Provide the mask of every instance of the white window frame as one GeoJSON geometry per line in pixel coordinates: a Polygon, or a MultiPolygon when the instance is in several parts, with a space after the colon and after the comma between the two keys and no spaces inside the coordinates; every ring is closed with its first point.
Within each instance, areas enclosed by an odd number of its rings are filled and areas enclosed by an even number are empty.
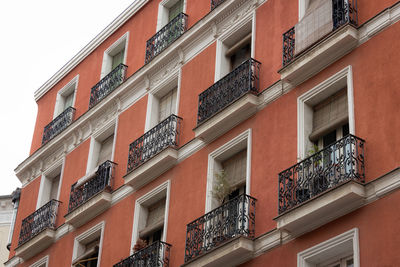
{"type": "Polygon", "coordinates": [[[299,12],[298,10],[299,21],[304,17],[304,16],[308,6],[309,6],[309,1],[311,0],[299,0],[299,12]]]}
{"type": "Polygon", "coordinates": [[[72,107],[74,107],[77,93],[78,82],[79,80],[79,75],[76,75],[73,79],[66,84],[63,88],[58,91],[56,98],[56,102],[53,114],[53,119],[55,118],[64,111],[65,97],[73,93],[73,100],[72,107]]]}
{"type": "Polygon", "coordinates": [[[101,257],[104,234],[105,223],[106,222],[102,221],[88,230],[76,237],[75,236],[74,242],[73,253],[71,263],[71,267],[73,267],[72,262],[77,258],[78,254],[79,251],[85,248],[85,244],[83,243],[86,243],[91,242],[87,240],[94,240],[92,239],[97,237],[96,236],[100,235],[99,248],[99,252],[98,256],[97,267],[101,266],[101,257]]]}
{"type": "Polygon", "coordinates": [[[349,252],[353,254],[354,267],[360,267],[359,246],[359,233],[358,228],[353,228],[353,229],[332,238],[316,245],[301,252],[297,254],[297,267],[314,267],[327,261],[327,260],[334,261],[335,259],[339,260],[341,258],[345,256],[349,256],[349,252]]]}
{"type": "Polygon", "coordinates": [[[112,162],[114,159],[115,148],[117,136],[117,128],[118,120],[116,119],[112,120],[99,129],[94,133],[92,135],[90,143],[90,147],[89,151],[86,171],[86,175],[92,172],[98,165],[97,163],[102,143],[105,139],[114,134],[113,140],[111,160],[112,162]]]}
{"type": "Polygon", "coordinates": [[[129,36],[129,31],[124,34],[116,41],[109,47],[104,51],[102,66],[100,77],[100,79],[104,78],[106,75],[112,71],[112,64],[113,56],[115,55],[124,49],[124,53],[123,64],[126,64],[128,46],[129,36]]]}
{"type": "Polygon", "coordinates": [[[206,194],[205,213],[206,213],[218,207],[219,204],[217,202],[214,198],[212,193],[214,182],[215,177],[215,173],[219,171],[222,168],[221,163],[222,161],[227,159],[234,155],[238,152],[244,149],[247,149],[246,178],[246,194],[250,196],[251,188],[251,170],[252,130],[248,129],[209,154],[208,159],[207,183],[206,188],[206,194]]]}
{"type": "Polygon", "coordinates": [[[349,133],[355,135],[354,99],[353,92],[353,83],[352,66],[348,66],[298,97],[297,102],[297,112],[298,116],[297,121],[297,127],[298,131],[297,136],[298,140],[297,141],[298,147],[297,149],[298,161],[303,160],[306,156],[308,151],[312,148],[312,144],[308,137],[312,131],[313,113],[313,109],[312,107],[328,97],[346,87],[347,87],[348,111],[349,133]]]}
{"type": "Polygon", "coordinates": [[[30,267],[42,267],[43,265],[43,263],[45,267],[48,267],[49,265],[49,255],[46,255],[46,256],[37,261],[29,266],[30,267]]]}
{"type": "MultiPolygon", "coordinates": [[[[158,8],[158,12],[157,23],[156,32],[157,32],[168,23],[169,13],[169,9],[180,0],[162,0],[159,4],[158,8]]],[[[183,13],[186,13],[187,0],[184,0],[183,3],[183,13]]]]}
{"type": "Polygon", "coordinates": [[[136,200],[135,205],[133,227],[131,243],[131,254],[135,253],[134,252],[133,248],[137,241],[139,237],[139,228],[143,228],[146,222],[148,213],[147,208],[150,205],[155,203],[165,197],[166,198],[164,220],[163,233],[161,241],[166,242],[167,236],[168,223],[168,219],[170,199],[170,179],[155,188],[146,194],[136,200]]]}
{"type": "Polygon", "coordinates": [[[231,46],[242,38],[246,33],[251,32],[252,35],[251,40],[251,57],[254,58],[255,54],[255,45],[256,33],[255,29],[256,25],[256,13],[252,12],[245,17],[234,25],[222,35],[217,38],[216,45],[216,53],[215,70],[215,74],[214,81],[216,82],[222,78],[230,72],[230,64],[229,60],[225,56],[226,52],[231,46]]]}
{"type": "Polygon", "coordinates": [[[63,158],[57,161],[44,172],[42,173],[41,178],[38,197],[37,201],[36,210],[38,209],[48,202],[49,201],[43,202],[45,197],[47,197],[50,193],[51,186],[52,182],[52,179],[58,174],[60,174],[60,178],[58,190],[57,195],[57,200],[59,200],[60,193],[63,179],[64,168],[65,164],[65,157],[63,157],[63,158]]]}
{"type": "Polygon", "coordinates": [[[177,88],[176,104],[175,109],[175,115],[178,115],[179,109],[180,92],[181,76],[181,69],[179,69],[173,73],[167,78],[165,79],[152,89],[148,92],[148,99],[146,115],[145,128],[145,132],[146,132],[155,126],[159,123],[159,99],[175,88],[177,88]]]}

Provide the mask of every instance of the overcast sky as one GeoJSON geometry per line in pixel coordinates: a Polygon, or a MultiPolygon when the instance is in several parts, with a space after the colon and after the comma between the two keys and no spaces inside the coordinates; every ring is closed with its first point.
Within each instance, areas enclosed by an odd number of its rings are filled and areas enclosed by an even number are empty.
{"type": "Polygon", "coordinates": [[[9,1],[3,0],[0,3],[0,49],[1,53],[0,76],[1,80],[0,84],[1,92],[0,115],[1,134],[0,143],[0,195],[10,194],[17,187],[21,185],[14,173],[15,167],[28,157],[37,111],[37,107],[33,96],[35,91],[42,85],[114,19],[135,0],[18,0],[9,1]]]}

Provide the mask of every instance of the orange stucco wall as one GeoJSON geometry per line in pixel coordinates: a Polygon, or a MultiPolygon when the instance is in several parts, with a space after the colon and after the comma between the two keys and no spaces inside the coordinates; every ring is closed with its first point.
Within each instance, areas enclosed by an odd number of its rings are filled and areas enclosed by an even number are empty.
{"type": "MultiPolygon", "coordinates": [[[[400,22],[379,34],[310,79],[274,101],[247,120],[192,155],[150,183],[119,202],[90,222],[65,236],[49,248],[20,266],[28,266],[45,255],[50,254],[50,266],[70,266],[74,238],[101,221],[105,222],[102,257],[102,266],[109,266],[129,256],[131,243],[134,208],[136,199],[167,180],[171,182],[169,215],[166,241],[172,244],[170,266],[180,266],[183,262],[185,245],[186,225],[204,214],[205,208],[208,156],[213,151],[247,129],[252,129],[251,166],[251,195],[257,199],[256,236],[274,229],[276,224],[273,218],[277,216],[278,198],[278,173],[297,162],[297,97],[347,66],[352,65],[353,79],[356,135],[366,140],[365,161],[367,182],[373,180],[398,166],[400,161],[400,138],[396,138],[400,130],[400,121],[397,117],[400,95],[398,88],[400,77],[397,66],[400,61],[398,43],[392,41],[400,39],[400,22]]],[[[399,218],[392,202],[400,200],[400,193],[397,192],[346,216],[253,260],[244,266],[295,266],[298,252],[354,227],[359,227],[362,266],[383,266],[387,257],[400,263],[399,256],[394,254],[399,243],[397,226],[399,218]],[[386,247],[378,246],[379,242],[386,247]]],[[[130,31],[127,55],[128,75],[132,74],[144,64],[145,41],[155,33],[158,1],[154,0],[149,3],[100,46],[51,90],[38,101],[38,114],[31,149],[32,154],[40,147],[43,128],[52,118],[57,91],[76,75],[80,75],[76,100],[77,118],[87,111],[90,89],[99,79],[103,54],[107,48],[128,30],[130,31]]],[[[255,58],[262,63],[260,78],[262,90],[281,78],[277,73],[281,65],[282,34],[297,22],[298,0],[270,0],[257,9],[255,58]]],[[[216,45],[214,42],[181,68],[179,116],[183,118],[180,145],[184,145],[193,140],[197,117],[198,94],[214,83],[216,45]]],[[[117,164],[113,189],[117,190],[124,184],[129,144],[144,133],[147,105],[147,95],[119,114],[114,160],[117,164]]],[[[60,198],[62,203],[56,225],[62,225],[67,210],[71,185],[85,174],[91,139],[87,139],[66,156],[60,198]]],[[[23,188],[12,244],[11,257],[18,242],[21,221],[35,210],[40,183],[40,176],[23,188]]],[[[370,18],[396,1],[359,1],[360,22],[370,18]]],[[[209,1],[187,0],[187,11],[190,27],[209,12],[209,1]]]]}

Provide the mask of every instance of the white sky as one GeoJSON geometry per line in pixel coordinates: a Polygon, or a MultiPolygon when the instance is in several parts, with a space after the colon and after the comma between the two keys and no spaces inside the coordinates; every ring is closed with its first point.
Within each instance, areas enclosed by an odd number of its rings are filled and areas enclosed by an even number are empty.
{"type": "Polygon", "coordinates": [[[10,194],[16,187],[21,185],[14,173],[15,167],[28,157],[37,111],[37,107],[33,96],[34,92],[75,55],[135,0],[20,0],[2,1],[0,3],[0,49],[1,53],[0,76],[1,101],[0,106],[0,122],[1,128],[0,135],[0,195],[10,194]]]}

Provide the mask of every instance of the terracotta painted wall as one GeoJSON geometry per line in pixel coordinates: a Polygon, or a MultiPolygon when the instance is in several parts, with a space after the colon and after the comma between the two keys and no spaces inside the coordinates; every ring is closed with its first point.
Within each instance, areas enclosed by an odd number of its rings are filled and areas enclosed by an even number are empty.
{"type": "Polygon", "coordinates": [[[183,117],[182,129],[182,133],[180,137],[180,144],[183,145],[194,138],[193,128],[195,128],[197,124],[198,95],[209,87],[214,84],[215,64],[216,44],[213,43],[189,62],[182,67],[181,76],[181,87],[179,107],[179,116],[183,117]]]}
{"type": "Polygon", "coordinates": [[[273,249],[249,262],[240,266],[247,267],[276,266],[285,267],[293,267],[297,265],[297,253],[314,246],[329,239],[355,228],[359,228],[360,266],[366,267],[387,266],[400,266],[400,256],[397,252],[400,239],[398,224],[400,217],[396,205],[392,204],[400,202],[400,191],[385,197],[343,217],[321,227],[292,241],[277,248],[273,249]]]}

